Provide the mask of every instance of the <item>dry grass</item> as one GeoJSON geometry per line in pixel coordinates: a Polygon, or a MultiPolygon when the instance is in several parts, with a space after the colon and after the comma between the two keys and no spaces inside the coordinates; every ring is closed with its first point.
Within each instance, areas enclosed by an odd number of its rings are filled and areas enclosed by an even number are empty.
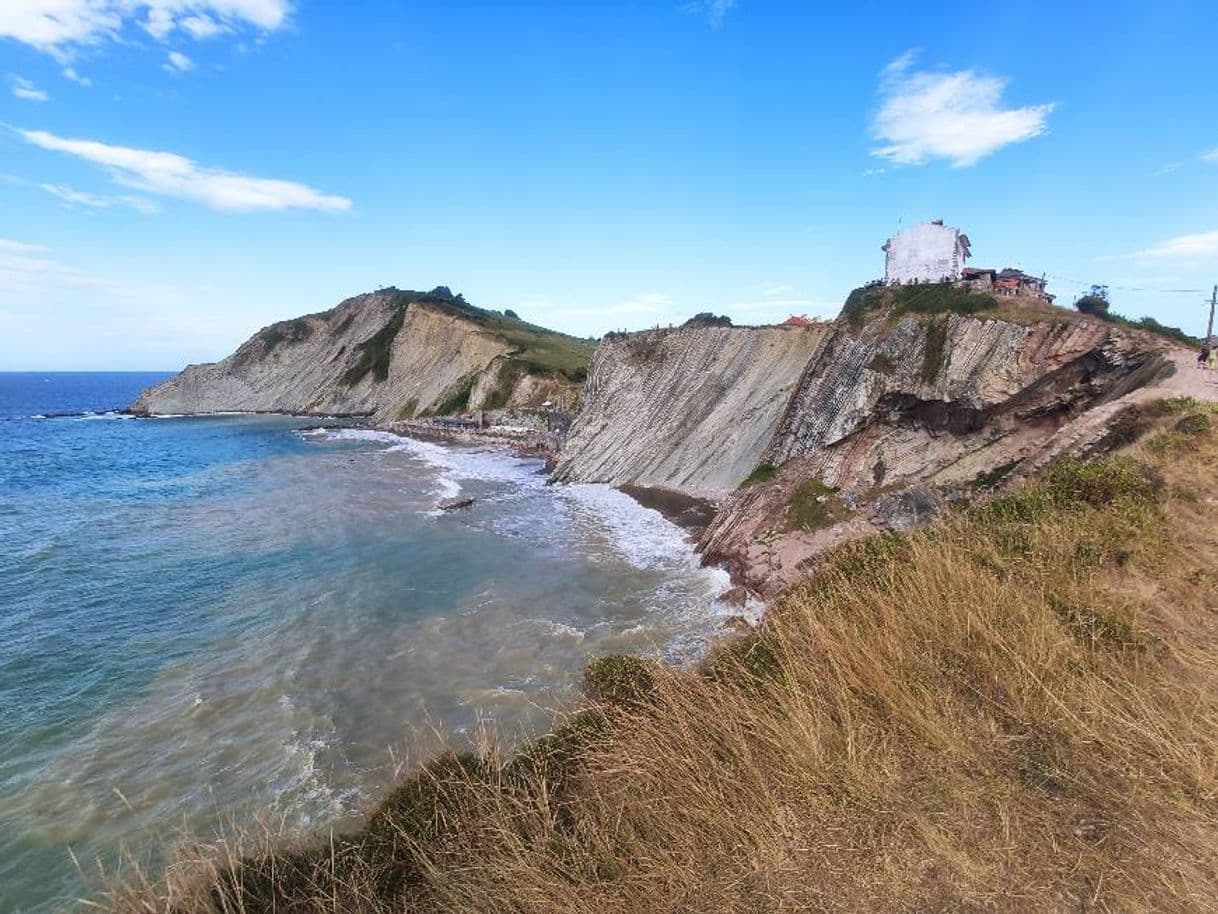
{"type": "Polygon", "coordinates": [[[1218,501],[1218,439],[1205,422],[1178,423],[1179,415],[1160,419],[1170,439],[1144,438],[1129,456],[1055,465],[1045,481],[971,509],[917,535],[884,537],[843,551],[807,588],[782,600],[757,634],[721,646],[698,671],[682,673],[639,664],[609,664],[613,686],[590,691],[610,697],[512,759],[444,756],[399,788],[356,836],[333,836],[301,853],[249,847],[244,859],[195,853],[164,882],[112,896],[107,905],[117,911],[420,911],[491,912],[912,911],[1197,911],[1218,909],[1218,712],[1214,684],[1218,646],[1218,530],[1210,507],[1218,501]]]}

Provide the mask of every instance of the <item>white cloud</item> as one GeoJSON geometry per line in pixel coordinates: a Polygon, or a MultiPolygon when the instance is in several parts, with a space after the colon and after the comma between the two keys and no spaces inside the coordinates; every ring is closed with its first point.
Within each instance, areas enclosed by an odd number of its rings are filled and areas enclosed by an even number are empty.
{"type": "Polygon", "coordinates": [[[101,293],[112,300],[133,303],[162,304],[176,296],[164,288],[121,282],[91,275],[75,267],[59,262],[47,246],[0,238],[0,304],[8,297],[15,297],[19,303],[27,293],[68,288],[87,289],[101,293]]]}
{"type": "Polygon", "coordinates": [[[257,178],[221,169],[201,166],[192,160],[173,153],[117,146],[89,140],[62,138],[46,131],[17,129],[17,133],[30,143],[44,149],[67,153],[107,169],[116,184],[139,191],[194,201],[219,211],[242,212],[296,208],[346,212],[353,205],[348,198],[326,194],[302,184],[285,180],[257,178]]]}
{"type": "Polygon", "coordinates": [[[65,67],[61,72],[63,77],[69,80],[77,83],[82,86],[87,87],[93,85],[90,78],[80,75],[73,67],[65,67]]]}
{"type": "Polygon", "coordinates": [[[244,27],[272,31],[284,25],[292,11],[291,0],[5,0],[0,6],[0,37],[11,38],[66,61],[77,47],[117,39],[128,25],[137,25],[158,40],[163,40],[179,29],[198,39],[244,27]]]}
{"type": "Polygon", "coordinates": [[[22,254],[26,255],[44,253],[49,250],[46,246],[38,244],[33,244],[15,241],[8,239],[0,238],[0,251],[7,255],[22,254]]]}
{"type": "Polygon", "coordinates": [[[41,102],[47,101],[49,97],[46,92],[37,88],[34,83],[19,76],[14,76],[12,79],[12,94],[16,97],[23,100],[41,102]]]}
{"type": "Polygon", "coordinates": [[[1218,148],[1216,148],[1203,153],[1199,157],[1200,161],[1210,164],[1218,164],[1218,148]]]}
{"type": "Polygon", "coordinates": [[[1180,162],[1167,162],[1152,174],[1152,176],[1164,176],[1175,172],[1181,169],[1184,163],[1180,162]]]}
{"type": "Polygon", "coordinates": [[[705,15],[712,28],[720,28],[727,13],[737,5],[738,0],[691,0],[683,6],[686,11],[705,15]]]}
{"type": "Polygon", "coordinates": [[[192,15],[180,20],[179,25],[193,37],[198,40],[206,39],[221,34],[231,29],[206,15],[192,15]]]}
{"type": "Polygon", "coordinates": [[[173,73],[183,73],[195,68],[195,63],[186,55],[177,51],[170,51],[167,56],[167,61],[162,67],[167,71],[173,73]]]}
{"type": "Polygon", "coordinates": [[[93,208],[129,207],[145,215],[156,213],[159,209],[153,201],[134,196],[105,196],[77,190],[65,185],[44,183],[40,185],[42,189],[67,203],[81,205],[93,208]]]}
{"type": "Polygon", "coordinates": [[[1151,247],[1138,252],[1136,256],[1152,258],[1218,258],[1218,230],[1178,235],[1151,247]]]}
{"type": "Polygon", "coordinates": [[[1056,105],[1052,103],[1016,108],[1002,108],[1002,95],[1008,80],[966,70],[954,72],[912,70],[918,52],[914,49],[893,60],[882,72],[879,91],[882,104],[871,125],[872,135],[884,144],[872,150],[872,156],[900,165],[920,165],[937,158],[947,159],[955,167],[967,167],[1009,144],[1028,140],[1047,131],[1046,118],[1056,105]]]}

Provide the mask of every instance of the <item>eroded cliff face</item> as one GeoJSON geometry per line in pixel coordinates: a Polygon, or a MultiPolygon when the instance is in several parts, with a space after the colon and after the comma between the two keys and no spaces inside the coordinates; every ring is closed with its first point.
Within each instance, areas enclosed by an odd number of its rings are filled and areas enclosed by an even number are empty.
{"type": "Polygon", "coordinates": [[[537,327],[505,334],[485,319],[486,314],[454,300],[389,289],[350,298],[329,311],[278,323],[259,331],[232,355],[217,363],[188,366],[182,373],[142,393],[131,409],[141,414],[190,414],[229,411],[258,411],[326,415],[365,415],[379,421],[489,407],[536,405],[561,395],[572,397],[579,384],[559,372],[546,372],[543,366],[523,365],[515,358],[522,346],[517,338],[545,334],[537,327]]]}
{"type": "Polygon", "coordinates": [[[876,315],[856,328],[844,321],[807,328],[688,328],[639,334],[602,346],[593,362],[582,412],[560,459],[558,478],[667,488],[716,499],[720,509],[699,543],[708,560],[729,562],[739,583],[770,597],[807,572],[821,555],[843,540],[925,522],[951,498],[984,491],[1057,453],[1073,440],[1068,431],[1091,412],[1134,391],[1166,371],[1162,341],[1064,312],[1046,313],[1008,308],[994,316],[947,314],[876,315]]]}
{"type": "Polygon", "coordinates": [[[579,416],[561,452],[555,474],[562,481],[606,482],[616,485],[669,489],[701,497],[724,498],[748,476],[771,441],[811,356],[832,336],[832,326],[828,324],[808,327],[733,328],[700,326],[648,331],[602,342],[592,361],[579,416]]]}

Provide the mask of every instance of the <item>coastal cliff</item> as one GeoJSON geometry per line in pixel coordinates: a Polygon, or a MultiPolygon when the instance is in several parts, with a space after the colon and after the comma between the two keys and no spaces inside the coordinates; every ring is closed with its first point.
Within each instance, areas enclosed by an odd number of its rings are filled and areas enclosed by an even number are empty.
{"type": "Polygon", "coordinates": [[[347,299],[331,310],[273,324],[261,330],[221,362],[189,366],[178,375],[142,393],[131,409],[138,414],[193,414],[228,411],[277,412],[323,415],[362,415],[380,422],[467,410],[540,405],[543,401],[574,399],[594,344],[537,327],[506,314],[475,308],[442,288],[424,293],[385,289],[347,299]]]}
{"type": "Polygon", "coordinates": [[[874,290],[861,303],[854,297],[837,322],[809,326],[748,328],[696,327],[649,331],[602,344],[593,360],[582,409],[557,464],[558,479],[666,489],[715,500],[719,508],[699,544],[707,561],[728,563],[738,583],[769,598],[800,578],[834,545],[884,529],[904,529],[930,521],[951,500],[987,491],[1064,451],[1078,452],[1102,438],[1118,409],[1105,408],[1102,422],[1089,420],[1096,411],[1171,373],[1170,345],[1159,337],[1023,301],[1001,304],[990,297],[955,293],[933,307],[906,307],[913,295],[874,290]]]}
{"type": "Polygon", "coordinates": [[[745,328],[696,326],[646,331],[602,342],[591,364],[580,416],[560,455],[554,476],[561,481],[586,481],[668,489],[701,497],[722,498],[735,489],[753,469],[775,433],[809,359],[832,334],[832,325],[745,328]]]}

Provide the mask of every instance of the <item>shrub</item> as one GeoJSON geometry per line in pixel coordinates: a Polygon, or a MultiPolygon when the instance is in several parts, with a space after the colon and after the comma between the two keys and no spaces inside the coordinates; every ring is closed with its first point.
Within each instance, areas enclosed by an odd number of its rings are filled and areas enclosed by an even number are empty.
{"type": "Polygon", "coordinates": [[[583,691],[588,698],[599,703],[621,707],[631,706],[649,700],[655,692],[655,667],[653,663],[632,655],[614,654],[592,659],[585,667],[583,679],[583,691]]]}
{"type": "Polygon", "coordinates": [[[732,322],[731,318],[725,315],[716,315],[710,312],[701,312],[684,322],[683,326],[687,327],[698,326],[709,326],[732,327],[732,322]]]}
{"type": "Polygon", "coordinates": [[[1107,299],[1097,294],[1088,294],[1081,297],[1075,301],[1074,306],[1080,313],[1103,317],[1108,315],[1110,303],[1107,299]]]}

